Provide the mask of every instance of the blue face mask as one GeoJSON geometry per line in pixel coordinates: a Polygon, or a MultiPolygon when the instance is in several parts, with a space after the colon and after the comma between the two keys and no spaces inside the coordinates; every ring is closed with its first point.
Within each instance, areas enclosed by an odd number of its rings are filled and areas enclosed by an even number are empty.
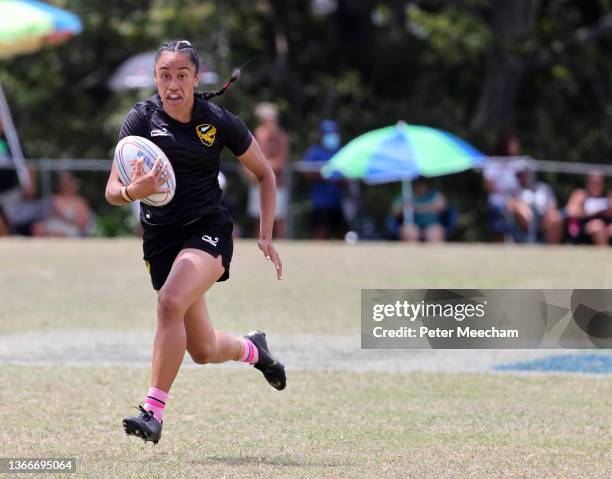
{"type": "Polygon", "coordinates": [[[338,134],[336,133],[327,133],[323,135],[322,140],[322,144],[326,149],[331,150],[335,150],[339,148],[340,144],[340,138],[338,134]]]}

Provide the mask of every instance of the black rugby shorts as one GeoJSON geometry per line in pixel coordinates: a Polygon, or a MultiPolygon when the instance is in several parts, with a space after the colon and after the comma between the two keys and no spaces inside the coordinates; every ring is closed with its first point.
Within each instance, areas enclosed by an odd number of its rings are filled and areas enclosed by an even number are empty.
{"type": "Polygon", "coordinates": [[[153,288],[158,291],[164,284],[169,274],[173,264],[180,251],[187,248],[192,248],[204,251],[215,257],[221,256],[225,271],[217,281],[224,281],[229,279],[230,264],[233,253],[233,240],[232,236],[233,226],[231,216],[224,209],[217,213],[203,217],[189,224],[172,228],[152,228],[144,230],[143,243],[143,258],[151,277],[153,288]]]}

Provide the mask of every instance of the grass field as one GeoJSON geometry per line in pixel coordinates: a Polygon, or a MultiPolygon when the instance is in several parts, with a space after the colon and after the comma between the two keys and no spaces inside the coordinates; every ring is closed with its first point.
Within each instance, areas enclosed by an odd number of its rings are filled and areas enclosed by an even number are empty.
{"type": "MultiPolygon", "coordinates": [[[[316,358],[288,355],[288,388],[281,393],[268,387],[259,373],[245,366],[213,367],[189,365],[182,370],[173,388],[162,441],[155,447],[124,435],[119,420],[141,401],[148,385],[148,343],[155,326],[155,297],[150,287],[137,240],[33,241],[0,240],[0,420],[0,457],[77,457],[78,477],[333,477],[412,477],[416,478],[547,477],[609,478],[612,470],[612,382],[609,375],[425,372],[393,373],[368,369],[369,355],[359,355],[360,288],[612,288],[611,251],[591,248],[524,248],[486,245],[406,246],[397,244],[277,243],[285,265],[284,281],[277,282],[271,265],[262,259],[253,242],[238,241],[229,282],[216,285],[207,297],[214,325],[238,334],[257,327],[268,331],[272,350],[286,337],[297,343],[307,337],[317,345],[316,354],[337,343],[338,353],[352,357],[340,367],[308,367],[316,358]]],[[[433,352],[419,356],[424,364],[437,360],[433,352]]],[[[383,351],[377,357],[402,357],[399,352],[383,351]]]]}

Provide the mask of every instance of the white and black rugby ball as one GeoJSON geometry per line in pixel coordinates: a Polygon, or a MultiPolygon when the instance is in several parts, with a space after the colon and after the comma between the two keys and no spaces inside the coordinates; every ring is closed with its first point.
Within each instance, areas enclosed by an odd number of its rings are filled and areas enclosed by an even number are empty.
{"type": "Polygon", "coordinates": [[[166,180],[164,187],[168,188],[170,192],[156,193],[144,198],[140,199],[145,204],[158,207],[168,204],[174,196],[176,188],[176,180],[174,171],[170,162],[165,154],[159,147],[149,140],[145,138],[137,136],[127,136],[119,141],[115,150],[114,162],[119,174],[121,182],[126,186],[130,184],[132,180],[133,168],[132,163],[136,160],[141,158],[144,160],[143,169],[146,174],[152,169],[157,158],[161,157],[161,163],[160,167],[167,165],[165,174],[166,180]]]}

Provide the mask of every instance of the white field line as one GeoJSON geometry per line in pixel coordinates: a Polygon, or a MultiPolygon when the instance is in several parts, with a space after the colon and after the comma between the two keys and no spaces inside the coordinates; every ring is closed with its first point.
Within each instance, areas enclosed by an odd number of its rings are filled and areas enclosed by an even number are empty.
{"type": "MultiPolygon", "coordinates": [[[[576,350],[360,350],[360,336],[322,335],[310,334],[288,335],[268,333],[268,343],[271,350],[290,370],[342,370],[360,372],[404,373],[417,371],[440,372],[491,372],[493,367],[504,364],[546,357],[555,354],[567,354],[576,350]]],[[[0,335],[0,364],[10,364],[48,366],[56,365],[90,367],[109,366],[150,367],[154,332],[146,331],[112,331],[84,329],[80,330],[50,330],[0,335]]],[[[187,355],[183,366],[198,367],[187,355]]],[[[237,363],[231,362],[214,367],[237,367],[237,363]]]]}

